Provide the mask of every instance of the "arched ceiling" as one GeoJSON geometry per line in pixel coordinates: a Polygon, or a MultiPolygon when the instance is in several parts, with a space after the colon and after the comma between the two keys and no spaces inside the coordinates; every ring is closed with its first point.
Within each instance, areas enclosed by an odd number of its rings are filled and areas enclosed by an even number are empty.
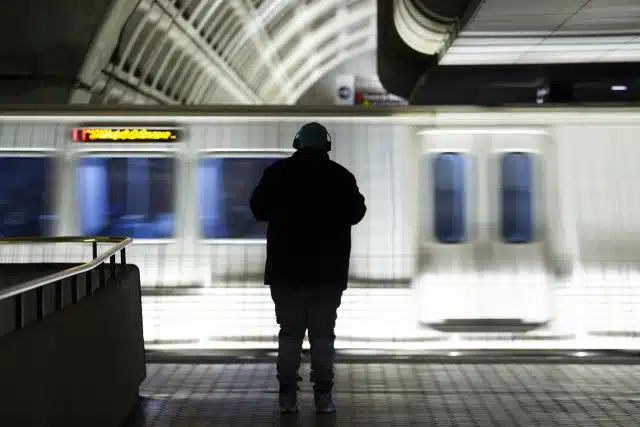
{"type": "MultiPolygon", "coordinates": [[[[109,43],[96,40],[86,59],[82,80],[89,88],[84,102],[190,104],[292,104],[321,77],[342,62],[377,47],[377,0],[140,0],[122,27],[115,51],[105,66],[96,69],[94,56],[105,55],[102,46],[109,43]]],[[[122,25],[122,15],[112,13],[102,27],[122,25]]],[[[115,0],[121,3],[133,0],[115,0]]]]}

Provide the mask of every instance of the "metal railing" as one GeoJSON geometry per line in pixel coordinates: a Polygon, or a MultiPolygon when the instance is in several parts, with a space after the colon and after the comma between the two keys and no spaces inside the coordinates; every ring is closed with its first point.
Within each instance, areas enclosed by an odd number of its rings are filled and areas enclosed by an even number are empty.
{"type": "MultiPolygon", "coordinates": [[[[37,319],[41,320],[45,315],[44,300],[44,287],[50,284],[54,284],[55,300],[55,312],[60,310],[65,306],[64,302],[62,281],[70,278],[71,304],[76,303],[79,299],[79,287],[78,276],[98,268],[99,279],[99,287],[104,287],[106,282],[105,260],[110,259],[109,264],[111,277],[115,276],[117,264],[116,257],[117,252],[121,252],[121,266],[126,265],[126,252],[125,247],[131,243],[133,239],[126,237],[90,237],[72,236],[70,237],[46,237],[36,238],[32,237],[0,238],[0,244],[26,244],[69,243],[92,243],[92,260],[59,272],[0,289],[0,302],[11,298],[15,298],[15,330],[21,329],[24,325],[24,295],[28,292],[36,290],[37,300],[37,319]],[[98,243],[111,243],[115,244],[102,254],[98,255],[98,243]]],[[[85,281],[85,296],[91,295],[94,291],[91,274],[87,274],[85,281]]]]}

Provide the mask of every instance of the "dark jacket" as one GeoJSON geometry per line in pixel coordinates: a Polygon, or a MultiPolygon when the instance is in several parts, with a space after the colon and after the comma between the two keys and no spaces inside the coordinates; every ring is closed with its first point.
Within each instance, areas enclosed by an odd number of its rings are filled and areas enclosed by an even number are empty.
{"type": "Polygon", "coordinates": [[[366,211],[365,200],[359,190],[354,176],[348,170],[332,160],[323,152],[297,151],[293,156],[277,161],[266,169],[251,198],[250,206],[254,216],[258,221],[267,221],[267,257],[265,269],[265,284],[272,286],[289,286],[324,287],[346,289],[347,285],[351,244],[351,227],[361,221],[366,211]]]}

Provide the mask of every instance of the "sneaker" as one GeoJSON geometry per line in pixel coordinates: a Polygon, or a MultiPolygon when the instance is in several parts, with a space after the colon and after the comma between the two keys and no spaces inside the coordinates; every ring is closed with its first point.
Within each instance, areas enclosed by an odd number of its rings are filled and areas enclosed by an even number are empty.
{"type": "Polygon", "coordinates": [[[314,392],[314,400],[316,409],[316,413],[332,413],[336,412],[336,409],[331,392],[314,392]]]}
{"type": "Polygon", "coordinates": [[[296,392],[280,392],[279,397],[279,405],[281,413],[294,413],[298,411],[297,394],[296,392]]]}

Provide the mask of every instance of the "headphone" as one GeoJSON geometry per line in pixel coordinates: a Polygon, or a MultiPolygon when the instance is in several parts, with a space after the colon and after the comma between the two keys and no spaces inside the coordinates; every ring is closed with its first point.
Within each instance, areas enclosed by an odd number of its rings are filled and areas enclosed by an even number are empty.
{"type": "MultiPolygon", "coordinates": [[[[325,141],[321,144],[323,144],[322,149],[327,152],[331,151],[332,145],[332,141],[331,136],[328,131],[327,132],[325,128],[325,141]]],[[[303,142],[300,139],[300,134],[307,124],[300,129],[300,130],[296,135],[293,142],[293,148],[297,150],[304,148],[303,142]]]]}

